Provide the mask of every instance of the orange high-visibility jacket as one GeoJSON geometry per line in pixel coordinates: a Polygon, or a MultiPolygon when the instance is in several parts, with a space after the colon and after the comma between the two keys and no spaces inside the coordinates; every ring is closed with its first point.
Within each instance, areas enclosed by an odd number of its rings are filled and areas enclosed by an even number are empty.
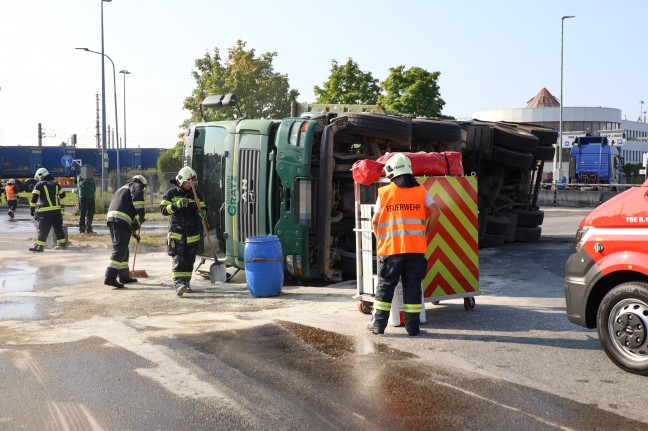
{"type": "Polygon", "coordinates": [[[5,189],[6,197],[7,200],[16,200],[17,198],[15,192],[15,185],[11,184],[12,185],[5,185],[5,189]]]}
{"type": "Polygon", "coordinates": [[[427,244],[426,231],[427,215],[425,205],[427,191],[423,186],[411,187],[399,187],[392,183],[378,190],[381,206],[377,226],[377,256],[386,256],[407,253],[425,253],[427,244]]]}

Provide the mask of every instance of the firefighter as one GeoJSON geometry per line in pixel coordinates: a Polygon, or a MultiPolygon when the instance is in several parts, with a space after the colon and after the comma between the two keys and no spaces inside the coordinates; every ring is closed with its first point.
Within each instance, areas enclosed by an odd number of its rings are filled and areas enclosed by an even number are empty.
{"type": "Polygon", "coordinates": [[[13,178],[8,180],[4,188],[4,191],[9,209],[8,212],[10,219],[14,218],[15,211],[17,207],[17,197],[15,187],[15,181],[13,178]]]}
{"type": "Polygon", "coordinates": [[[136,278],[131,278],[129,274],[129,243],[132,235],[139,243],[138,231],[141,225],[145,222],[144,191],[147,185],[146,179],[141,175],[135,175],[116,191],[108,209],[107,218],[107,224],[110,230],[113,248],[109,264],[105,272],[104,284],[118,288],[125,288],[124,284],[137,282],[136,278]]]}
{"type": "Polygon", "coordinates": [[[95,212],[95,198],[96,188],[95,183],[92,177],[84,179],[80,174],[77,179],[79,212],[80,216],[79,221],[79,229],[80,233],[86,233],[90,234],[94,233],[92,228],[92,224],[95,212]]]}
{"type": "Polygon", "coordinates": [[[177,296],[181,296],[185,293],[191,293],[190,282],[199,242],[201,238],[201,220],[205,219],[207,215],[206,207],[200,194],[196,191],[200,204],[200,208],[196,207],[192,186],[192,182],[198,181],[196,173],[191,167],[183,167],[171,182],[174,186],[164,193],[160,206],[160,210],[162,214],[169,217],[169,230],[167,238],[167,252],[172,258],[172,276],[177,296]]]}
{"type": "Polygon", "coordinates": [[[43,252],[50,229],[53,228],[55,237],[57,242],[55,249],[59,250],[67,248],[67,240],[63,228],[62,207],[60,201],[65,197],[65,193],[46,168],[39,168],[36,172],[34,177],[38,182],[33,188],[30,204],[30,211],[31,215],[37,223],[37,239],[33,247],[29,248],[30,251],[37,252],[43,252]]]}
{"type": "Polygon", "coordinates": [[[408,335],[415,336],[420,333],[420,314],[422,310],[422,298],[421,283],[427,269],[427,262],[425,255],[428,239],[432,237],[432,230],[440,217],[440,210],[425,188],[419,184],[413,175],[409,158],[401,153],[395,153],[387,162],[384,169],[387,177],[392,183],[378,189],[378,196],[372,221],[373,231],[377,238],[378,274],[378,283],[375,299],[372,321],[368,328],[373,334],[383,334],[388,322],[394,291],[400,279],[403,287],[405,326],[408,335]]]}

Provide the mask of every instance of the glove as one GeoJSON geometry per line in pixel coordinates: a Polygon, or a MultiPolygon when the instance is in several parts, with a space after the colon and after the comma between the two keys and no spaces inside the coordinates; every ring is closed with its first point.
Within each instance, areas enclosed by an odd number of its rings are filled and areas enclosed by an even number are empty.
{"type": "Polygon", "coordinates": [[[173,204],[173,206],[175,209],[179,209],[186,208],[188,205],[188,200],[184,198],[176,200],[173,204]]]}
{"type": "Polygon", "coordinates": [[[140,229],[141,225],[137,220],[133,220],[131,227],[133,232],[137,232],[140,229]]]}
{"type": "Polygon", "coordinates": [[[201,220],[205,220],[207,217],[207,211],[205,209],[201,209],[203,210],[198,211],[198,214],[201,220]]]}
{"type": "Polygon", "coordinates": [[[30,213],[33,218],[35,215],[35,207],[31,207],[30,209],[30,213]]]}
{"type": "Polygon", "coordinates": [[[139,244],[140,240],[141,239],[139,234],[138,234],[136,230],[133,230],[132,233],[133,239],[134,237],[139,244]]]}

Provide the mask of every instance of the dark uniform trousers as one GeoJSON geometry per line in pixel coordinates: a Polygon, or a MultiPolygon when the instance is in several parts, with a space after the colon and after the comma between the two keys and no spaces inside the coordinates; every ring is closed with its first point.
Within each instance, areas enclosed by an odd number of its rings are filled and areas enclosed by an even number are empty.
{"type": "Polygon", "coordinates": [[[8,199],[7,202],[9,207],[9,211],[14,213],[17,207],[17,199],[8,199]]]}
{"type": "MultiPolygon", "coordinates": [[[[379,266],[380,282],[378,283],[375,300],[391,304],[393,299],[395,288],[400,278],[403,288],[403,299],[405,304],[421,304],[422,298],[422,280],[426,273],[427,269],[427,261],[424,254],[420,253],[406,253],[379,257],[379,266]]],[[[419,329],[420,319],[419,312],[413,313],[405,312],[405,326],[407,330],[415,329],[419,329]]],[[[390,313],[389,311],[375,309],[374,319],[376,324],[383,329],[387,326],[390,313]]]]}
{"type": "Polygon", "coordinates": [[[83,232],[87,229],[91,229],[94,216],[95,212],[95,201],[94,197],[81,197],[79,200],[79,211],[80,215],[79,224],[80,231],[83,232]]]}
{"type": "Polygon", "coordinates": [[[113,250],[111,255],[110,262],[105,273],[105,277],[112,278],[127,278],[129,273],[129,244],[132,233],[132,228],[124,223],[118,222],[107,222],[111,235],[113,250]]]}
{"type": "Polygon", "coordinates": [[[172,258],[172,273],[174,284],[176,287],[183,284],[189,286],[198,248],[198,242],[194,242],[190,244],[175,240],[169,239],[168,253],[172,258]]]}
{"type": "Polygon", "coordinates": [[[63,218],[60,209],[58,210],[44,211],[38,213],[37,236],[36,244],[44,247],[51,228],[54,228],[54,234],[58,244],[66,244],[65,234],[63,228],[63,218]]]}

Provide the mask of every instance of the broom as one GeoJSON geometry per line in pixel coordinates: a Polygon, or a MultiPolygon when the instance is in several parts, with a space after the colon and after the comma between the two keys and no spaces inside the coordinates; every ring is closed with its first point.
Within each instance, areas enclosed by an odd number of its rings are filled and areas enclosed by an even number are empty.
{"type": "Polygon", "coordinates": [[[133,260],[133,264],[132,266],[133,270],[129,272],[129,276],[134,278],[138,277],[143,278],[147,278],[148,276],[147,272],[144,270],[135,270],[135,265],[138,248],[140,241],[141,224],[139,225],[137,237],[138,236],[135,248],[133,260]]]}

